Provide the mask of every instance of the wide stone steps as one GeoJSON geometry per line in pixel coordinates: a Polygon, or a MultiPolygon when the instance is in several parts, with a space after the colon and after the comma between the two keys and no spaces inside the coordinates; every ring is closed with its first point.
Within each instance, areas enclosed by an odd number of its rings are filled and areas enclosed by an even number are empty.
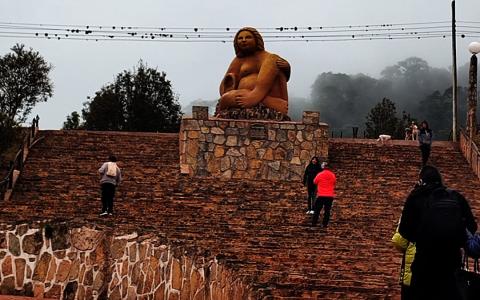
{"type": "MultiPolygon", "coordinates": [[[[172,243],[216,254],[221,262],[235,270],[247,283],[251,283],[266,296],[283,298],[354,299],[394,299],[399,296],[398,279],[400,256],[391,245],[390,239],[396,227],[405,198],[417,180],[420,163],[419,148],[413,143],[403,143],[383,146],[366,140],[332,140],[330,144],[330,163],[338,178],[337,195],[333,206],[331,223],[328,229],[310,227],[310,215],[306,215],[305,189],[300,183],[286,182],[231,180],[227,182],[206,178],[190,178],[179,174],[178,135],[169,134],[116,133],[76,131],[46,131],[40,133],[45,137],[32,150],[11,201],[0,208],[0,219],[4,222],[20,222],[49,219],[69,220],[70,224],[113,227],[118,234],[131,232],[152,233],[167,239],[172,243]],[[117,155],[125,179],[117,191],[114,217],[102,218],[98,216],[100,205],[97,169],[111,152],[117,155]]],[[[455,145],[437,142],[433,148],[431,162],[440,169],[448,185],[461,191],[470,200],[476,214],[480,214],[480,195],[475,194],[480,186],[478,179],[472,174],[455,145]]]]}

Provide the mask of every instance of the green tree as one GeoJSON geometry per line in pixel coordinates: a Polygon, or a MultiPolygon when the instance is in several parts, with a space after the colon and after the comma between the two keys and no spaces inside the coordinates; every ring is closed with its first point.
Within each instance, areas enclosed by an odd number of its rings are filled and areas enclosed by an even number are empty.
{"type": "Polygon", "coordinates": [[[386,67],[381,73],[383,79],[392,83],[392,89],[388,96],[396,100],[400,108],[412,112],[416,114],[422,112],[418,103],[435,90],[442,90],[451,85],[451,73],[446,69],[436,68],[432,67],[423,59],[416,57],[410,57],[401,61],[394,65],[386,67]]]}
{"type": "Polygon", "coordinates": [[[411,119],[409,115],[404,112],[401,120],[396,115],[396,108],[394,102],[387,98],[383,98],[381,102],[377,104],[372,108],[367,116],[366,129],[366,136],[369,138],[377,138],[381,134],[386,134],[390,135],[394,138],[398,139],[402,139],[404,134],[405,122],[407,122],[411,119]]]}
{"type": "Polygon", "coordinates": [[[376,103],[371,99],[376,99],[389,93],[390,86],[390,82],[375,79],[363,74],[352,75],[328,72],[320,74],[317,78],[312,87],[311,101],[312,109],[321,111],[322,120],[326,122],[334,129],[344,129],[354,125],[358,126],[364,123],[364,117],[368,112],[368,108],[373,106],[376,103]]]}
{"type": "Polygon", "coordinates": [[[25,49],[25,45],[17,44],[11,48],[12,52],[0,57],[0,112],[7,118],[15,121],[19,123],[24,122],[36,103],[45,101],[52,96],[53,89],[53,85],[49,77],[49,73],[52,69],[52,65],[48,64],[40,54],[32,49],[25,49]]]}
{"type": "Polygon", "coordinates": [[[92,130],[116,130],[118,131],[127,130],[126,125],[126,117],[127,119],[126,107],[122,104],[121,99],[115,92],[113,83],[112,85],[107,86],[98,91],[92,101],[84,103],[84,107],[82,110],[82,116],[85,122],[84,125],[85,129],[92,130]]]}
{"type": "MultiPolygon", "coordinates": [[[[428,121],[430,127],[434,130],[435,138],[445,140],[450,137],[452,126],[452,104],[453,98],[452,87],[451,87],[443,91],[443,93],[437,90],[427,96],[420,102],[421,112],[420,117],[428,121]]],[[[457,109],[458,122],[460,126],[464,125],[466,121],[468,88],[459,87],[457,91],[458,92],[457,109]]]]}
{"type": "Polygon", "coordinates": [[[67,120],[63,123],[63,129],[67,130],[71,130],[82,129],[81,118],[78,112],[76,111],[75,111],[70,114],[72,115],[67,116],[67,120]]]}
{"type": "Polygon", "coordinates": [[[147,131],[153,131],[174,132],[178,131],[182,114],[180,105],[176,96],[172,90],[170,81],[166,79],[166,74],[155,69],[147,67],[141,60],[135,70],[131,71],[124,71],[116,76],[115,82],[104,87],[98,91],[92,101],[86,103],[82,113],[86,129],[99,130],[147,131]]]}

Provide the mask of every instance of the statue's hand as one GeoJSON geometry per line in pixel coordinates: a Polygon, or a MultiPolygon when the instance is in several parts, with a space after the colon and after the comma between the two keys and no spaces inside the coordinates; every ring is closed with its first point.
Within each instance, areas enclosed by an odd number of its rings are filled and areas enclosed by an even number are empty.
{"type": "Polygon", "coordinates": [[[250,108],[258,104],[261,100],[262,99],[257,99],[252,91],[244,90],[238,90],[235,97],[235,101],[237,105],[243,108],[250,108]]]}

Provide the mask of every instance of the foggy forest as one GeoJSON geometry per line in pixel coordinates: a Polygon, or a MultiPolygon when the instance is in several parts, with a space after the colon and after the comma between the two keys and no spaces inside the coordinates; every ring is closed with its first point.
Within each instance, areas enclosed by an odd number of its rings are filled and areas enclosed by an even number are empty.
{"type": "MultiPolygon", "coordinates": [[[[436,139],[447,140],[451,137],[452,111],[452,74],[451,69],[431,67],[427,61],[418,57],[409,57],[390,66],[385,66],[378,79],[361,73],[357,74],[348,74],[331,72],[323,72],[319,74],[311,86],[310,99],[290,97],[289,102],[289,116],[294,120],[301,120],[302,112],[306,110],[320,111],[321,120],[329,124],[330,130],[334,137],[340,136],[347,137],[352,136],[352,127],[359,127],[359,137],[364,134],[366,118],[371,109],[385,98],[391,100],[395,105],[397,117],[402,119],[402,115],[406,115],[418,123],[426,119],[434,131],[436,139]]],[[[460,127],[464,127],[466,116],[468,80],[468,72],[469,64],[458,67],[458,101],[457,107],[458,123],[460,127]]],[[[199,99],[192,102],[182,110],[186,113],[191,112],[191,105],[202,105],[210,107],[210,113],[214,111],[217,100],[205,100],[199,99]]]]}

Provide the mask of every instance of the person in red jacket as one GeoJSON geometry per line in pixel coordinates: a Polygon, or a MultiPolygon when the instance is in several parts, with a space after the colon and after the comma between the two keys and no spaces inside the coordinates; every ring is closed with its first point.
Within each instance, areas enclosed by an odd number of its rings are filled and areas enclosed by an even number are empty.
{"type": "Polygon", "coordinates": [[[318,220],[321,211],[324,206],[325,208],[323,222],[322,221],[323,227],[327,227],[329,222],[330,217],[330,213],[333,201],[335,195],[334,191],[336,182],[336,177],[334,173],[328,168],[327,162],[322,162],[321,166],[323,170],[319,173],[317,175],[314,180],[314,183],[317,187],[317,198],[315,202],[314,208],[314,212],[312,220],[312,226],[315,226],[318,220]]]}

